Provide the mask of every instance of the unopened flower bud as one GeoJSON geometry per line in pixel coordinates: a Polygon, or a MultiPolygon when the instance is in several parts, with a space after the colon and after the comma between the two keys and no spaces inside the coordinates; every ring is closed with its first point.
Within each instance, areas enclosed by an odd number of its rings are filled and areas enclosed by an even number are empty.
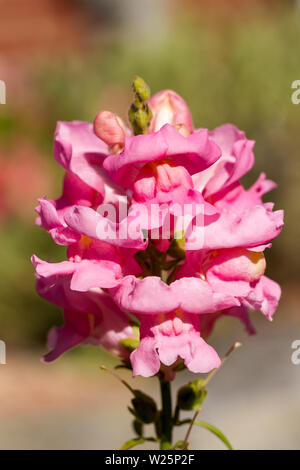
{"type": "Polygon", "coordinates": [[[141,100],[144,101],[148,100],[150,96],[150,90],[148,86],[144,80],[141,77],[137,76],[136,76],[133,82],[133,89],[136,94],[138,94],[141,100]]]}
{"type": "Polygon", "coordinates": [[[117,153],[116,150],[122,149],[125,139],[125,133],[116,115],[109,111],[100,111],[97,115],[94,121],[94,131],[97,136],[107,144],[110,148],[114,150],[113,153],[117,153]]]}
{"type": "Polygon", "coordinates": [[[193,410],[199,408],[203,402],[207,394],[207,390],[205,388],[205,383],[202,379],[198,379],[182,387],[178,390],[177,399],[177,405],[179,409],[184,410],[193,410]]]}
{"type": "Polygon", "coordinates": [[[150,90],[148,86],[143,79],[139,77],[135,77],[133,84],[133,90],[135,94],[134,100],[129,109],[128,114],[129,120],[132,126],[134,135],[144,134],[148,132],[152,116],[152,113],[148,105],[147,101],[150,96],[150,90]]]}
{"type": "Polygon", "coordinates": [[[137,338],[129,337],[120,341],[121,345],[130,353],[136,349],[139,345],[139,339],[137,338]]]}
{"type": "Polygon", "coordinates": [[[166,124],[169,124],[175,126],[180,126],[178,131],[184,135],[189,135],[193,130],[192,118],[188,107],[186,103],[178,94],[171,90],[164,90],[152,96],[148,102],[148,103],[153,115],[149,131],[154,133],[166,124]]]}
{"type": "Polygon", "coordinates": [[[157,407],[155,401],[149,396],[138,390],[134,390],[135,397],[131,401],[133,408],[132,412],[137,419],[143,423],[149,424],[155,421],[157,416],[157,407]]]}

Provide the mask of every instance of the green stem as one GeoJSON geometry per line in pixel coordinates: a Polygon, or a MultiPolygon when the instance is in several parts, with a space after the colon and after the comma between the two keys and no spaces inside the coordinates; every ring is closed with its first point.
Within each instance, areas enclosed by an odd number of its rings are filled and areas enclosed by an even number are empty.
{"type": "Polygon", "coordinates": [[[173,428],[172,411],[171,388],[170,381],[166,381],[160,378],[160,385],[162,405],[161,422],[161,429],[162,435],[160,445],[160,449],[164,450],[172,448],[172,432],[173,428]]]}

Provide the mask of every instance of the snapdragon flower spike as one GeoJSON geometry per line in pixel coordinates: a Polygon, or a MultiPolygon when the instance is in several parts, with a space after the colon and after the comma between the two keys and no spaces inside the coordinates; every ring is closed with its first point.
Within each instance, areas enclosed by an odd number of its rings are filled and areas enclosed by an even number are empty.
{"type": "Polygon", "coordinates": [[[129,355],[120,342],[135,336],[127,313],[134,315],[140,320],[140,344],[130,355],[134,375],[150,376],[166,370],[168,379],[174,378],[173,366],[180,360],[194,373],[206,372],[220,365],[218,354],[203,340],[208,338],[217,320],[222,317],[232,316],[240,319],[250,334],[255,333],[248,314],[252,309],[260,310],[267,319],[272,319],[280,297],[280,286],[265,275],[266,264],[263,252],[279,234],[283,225],[283,211],[273,210],[273,203],[264,203],[262,196],[276,186],[262,174],[248,190],[239,181],[254,165],[254,141],[247,139],[244,132],[229,123],[212,130],[194,128],[188,106],[182,98],[171,90],[163,90],[149,99],[149,90],[138,76],[135,82],[135,102],[131,108],[130,119],[134,126],[133,132],[115,115],[108,111],[99,111],[93,125],[85,122],[59,123],[55,133],[54,156],[65,172],[62,196],[56,200],[40,199],[38,223],[50,234],[55,242],[67,246],[67,259],[58,263],[49,263],[33,257],[39,294],[62,309],[65,323],[62,327],[52,329],[49,338],[50,353],[45,360],[52,360],[76,344],[89,343],[102,346],[129,361],[129,355]],[[194,210],[190,224],[182,230],[178,228],[182,216],[172,207],[175,202],[180,207],[189,204],[194,210]],[[109,214],[104,216],[100,209],[112,205],[120,218],[116,220],[109,214]],[[160,206],[157,219],[148,219],[153,204],[160,206]],[[167,215],[171,216],[171,225],[166,239],[164,229],[169,225],[167,215]],[[193,223],[200,213],[200,223],[193,223]]]}

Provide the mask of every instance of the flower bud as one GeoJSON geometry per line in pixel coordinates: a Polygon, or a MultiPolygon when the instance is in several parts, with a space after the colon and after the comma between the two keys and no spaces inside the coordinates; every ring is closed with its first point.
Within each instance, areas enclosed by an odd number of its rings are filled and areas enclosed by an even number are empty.
{"type": "Polygon", "coordinates": [[[128,337],[129,338],[122,339],[120,342],[121,345],[130,353],[136,349],[139,345],[140,342],[138,338],[128,337]]]}
{"type": "Polygon", "coordinates": [[[177,399],[177,405],[179,409],[184,410],[193,410],[199,408],[203,402],[207,394],[207,390],[205,388],[205,382],[201,379],[197,379],[182,387],[178,390],[177,399]]]}
{"type": "Polygon", "coordinates": [[[117,151],[122,149],[125,139],[125,133],[116,115],[109,111],[100,111],[97,115],[94,121],[94,130],[95,134],[109,146],[113,151],[113,153],[117,153],[117,151]]]}
{"type": "Polygon", "coordinates": [[[134,135],[144,134],[147,133],[149,128],[152,117],[152,113],[148,105],[147,101],[150,96],[150,90],[147,84],[142,78],[137,76],[133,82],[133,90],[135,95],[134,100],[129,109],[128,114],[129,120],[132,126],[134,135]]]}
{"type": "Polygon", "coordinates": [[[231,281],[244,280],[242,281],[253,282],[258,281],[264,273],[266,268],[266,261],[263,252],[256,252],[241,248],[233,248],[235,249],[217,251],[215,257],[212,261],[207,273],[207,278],[212,280],[212,277],[217,277],[223,280],[231,281]]]}
{"type": "Polygon", "coordinates": [[[155,421],[157,416],[157,407],[155,401],[149,396],[138,390],[134,390],[135,397],[131,401],[133,408],[132,412],[137,419],[143,423],[149,424],[155,421]]]}
{"type": "Polygon", "coordinates": [[[141,100],[144,101],[148,100],[150,96],[150,90],[148,86],[144,80],[141,77],[137,76],[136,76],[133,82],[133,89],[136,94],[138,94],[141,100]]]}
{"type": "Polygon", "coordinates": [[[178,94],[171,90],[164,90],[152,96],[148,102],[148,103],[153,115],[149,131],[154,133],[166,124],[170,124],[176,127],[179,126],[178,129],[181,134],[186,136],[193,132],[193,127],[191,115],[188,107],[186,103],[178,94]]]}

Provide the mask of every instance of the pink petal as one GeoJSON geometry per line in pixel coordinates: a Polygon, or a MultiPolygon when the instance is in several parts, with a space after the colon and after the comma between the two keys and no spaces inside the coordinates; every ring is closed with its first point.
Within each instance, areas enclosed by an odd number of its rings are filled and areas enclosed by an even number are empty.
{"type": "Polygon", "coordinates": [[[103,194],[103,181],[101,175],[101,170],[103,159],[107,156],[108,152],[107,145],[103,142],[94,134],[92,124],[79,121],[71,122],[58,122],[55,133],[54,152],[54,156],[58,163],[62,165],[67,171],[76,175],[84,182],[99,192],[103,194]]]}
{"type": "Polygon", "coordinates": [[[187,137],[182,136],[171,126],[167,124],[157,132],[125,138],[125,144],[124,151],[117,155],[108,156],[105,160],[103,165],[113,179],[118,183],[127,188],[131,188],[142,166],[149,162],[161,160],[165,158],[169,159],[177,165],[184,167],[192,174],[202,170],[213,164],[220,156],[220,151],[218,146],[208,139],[208,130],[201,130],[194,133],[187,137]]]}

